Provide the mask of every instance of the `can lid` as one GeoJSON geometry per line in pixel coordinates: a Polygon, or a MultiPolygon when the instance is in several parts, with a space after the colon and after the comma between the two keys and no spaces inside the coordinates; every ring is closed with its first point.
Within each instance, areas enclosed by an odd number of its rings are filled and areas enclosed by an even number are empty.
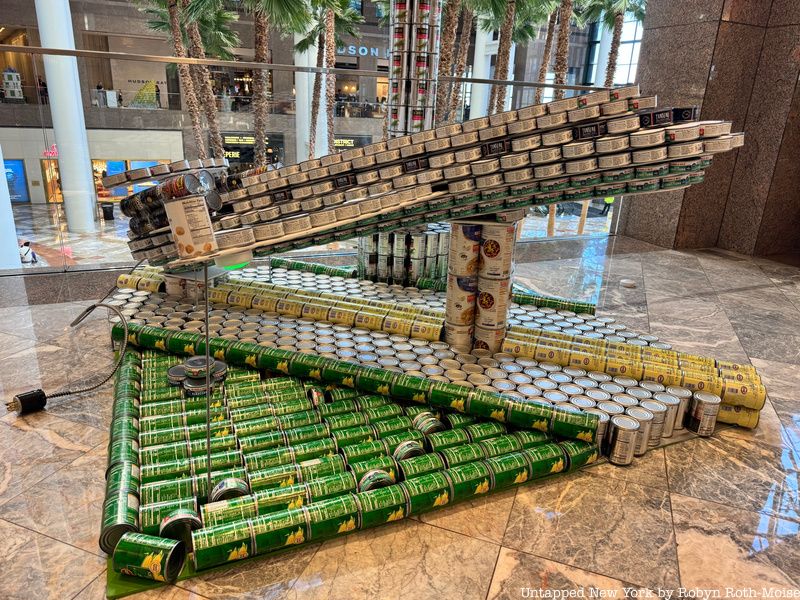
{"type": "Polygon", "coordinates": [[[640,403],[640,406],[648,410],[653,413],[664,413],[667,411],[667,407],[664,403],[654,400],[645,400],[640,403]]]}
{"type": "Polygon", "coordinates": [[[611,415],[616,415],[624,413],[625,408],[621,405],[611,401],[605,401],[597,404],[597,408],[611,415]]]}
{"type": "Polygon", "coordinates": [[[704,403],[711,404],[721,404],[721,398],[717,395],[709,392],[699,391],[694,391],[694,399],[704,403]]]}
{"type": "Polygon", "coordinates": [[[638,406],[634,406],[626,409],[626,414],[634,418],[638,421],[652,421],[654,417],[653,413],[649,410],[645,408],[638,406]]]}
{"type": "Polygon", "coordinates": [[[658,392],[653,395],[653,399],[657,401],[661,402],[669,406],[672,405],[680,405],[680,399],[673,395],[665,392],[658,392]]]}
{"type": "Polygon", "coordinates": [[[631,431],[635,431],[639,429],[639,422],[634,418],[630,416],[622,415],[616,415],[611,418],[611,423],[617,428],[631,431]]]}
{"type": "Polygon", "coordinates": [[[683,387],[677,386],[669,386],[666,388],[666,392],[673,395],[679,398],[691,398],[692,394],[691,390],[683,387]]]}

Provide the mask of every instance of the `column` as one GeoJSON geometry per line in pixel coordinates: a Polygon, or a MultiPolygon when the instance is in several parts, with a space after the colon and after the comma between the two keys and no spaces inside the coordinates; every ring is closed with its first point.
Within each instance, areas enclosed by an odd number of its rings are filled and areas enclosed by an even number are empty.
{"type": "MultiPolygon", "coordinates": [[[[6,177],[0,177],[0,270],[9,269],[20,268],[21,264],[18,245],[18,241],[6,177]]],[[[0,173],[5,173],[5,167],[3,159],[2,149],[0,146],[0,173]]]]}
{"type": "Polygon", "coordinates": [[[648,3],[638,76],[644,94],[658,94],[661,106],[701,105],[701,119],[733,121],[733,131],[745,131],[745,147],[716,157],[707,172],[705,183],[688,189],[633,198],[624,202],[621,233],[667,247],[686,248],[717,246],[746,254],[784,253],[800,247],[800,229],[795,225],[800,217],[800,171],[797,167],[797,148],[800,141],[800,91],[796,84],[800,70],[797,41],[800,37],[800,4],[786,0],[758,3],[742,0],[702,0],[689,11],[681,0],[653,0],[648,3]]]}
{"type": "MultiPolygon", "coordinates": [[[[475,32],[473,78],[481,79],[485,79],[489,78],[490,72],[490,60],[491,52],[488,52],[487,45],[494,44],[496,49],[497,43],[491,39],[491,32],[484,31],[479,25],[475,32]]],[[[485,84],[472,84],[471,92],[470,109],[469,115],[470,119],[486,116],[487,112],[489,94],[492,86],[485,84]]]]}
{"type": "MultiPolygon", "coordinates": [[[[295,72],[295,98],[296,156],[297,162],[307,160],[310,134],[310,118],[313,99],[314,79],[314,73],[295,72]]],[[[315,152],[315,158],[328,154],[328,145],[325,85],[325,78],[323,75],[321,91],[320,106],[317,117],[315,152]]],[[[305,54],[294,53],[294,62],[295,66],[316,66],[317,52],[324,51],[313,46],[305,54]]],[[[294,43],[298,42],[303,36],[295,34],[294,43]]]]}
{"type": "MultiPolygon", "coordinates": [[[[68,230],[77,233],[95,231],[96,197],[85,125],[80,83],[76,58],[65,56],[44,56],[44,65],[55,138],[59,154],[58,162],[68,230]]],[[[35,5],[41,43],[44,48],[75,49],[70,9],[68,0],[35,0],[35,5]]]]}

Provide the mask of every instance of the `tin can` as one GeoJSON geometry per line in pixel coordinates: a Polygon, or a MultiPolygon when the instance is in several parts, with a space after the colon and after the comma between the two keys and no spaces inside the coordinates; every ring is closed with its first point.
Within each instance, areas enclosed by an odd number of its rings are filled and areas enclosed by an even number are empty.
{"type": "Polygon", "coordinates": [[[715,394],[696,390],[693,394],[691,407],[688,415],[687,428],[702,437],[708,437],[712,435],[716,424],[717,417],[720,411],[721,399],[715,394]]]}
{"type": "Polygon", "coordinates": [[[494,489],[498,490],[524,483],[530,479],[531,475],[531,470],[528,458],[523,452],[514,452],[512,453],[491,457],[486,459],[485,463],[491,474],[494,482],[494,489]]]}
{"type": "Polygon", "coordinates": [[[565,456],[560,446],[554,443],[546,443],[527,449],[520,451],[529,459],[531,466],[531,478],[537,478],[546,476],[551,474],[563,472],[566,468],[565,456]]]}
{"type": "Polygon", "coordinates": [[[717,421],[723,423],[731,424],[750,429],[755,428],[758,424],[760,415],[760,411],[738,406],[733,406],[721,404],[719,412],[717,416],[717,421]]]}
{"type": "Polygon", "coordinates": [[[493,485],[492,474],[487,465],[481,461],[477,461],[463,464],[449,468],[444,473],[451,482],[453,494],[452,498],[456,501],[470,498],[487,493],[493,489],[493,485]]]}
{"type": "Polygon", "coordinates": [[[450,243],[448,255],[448,268],[452,274],[459,276],[476,276],[478,271],[479,255],[481,239],[481,225],[475,225],[463,223],[452,223],[451,228],[450,243]]]}
{"type": "Polygon", "coordinates": [[[111,555],[121,537],[126,533],[139,531],[139,500],[135,495],[122,492],[105,499],[103,506],[101,532],[99,543],[101,549],[107,554],[111,555]]]}
{"type": "Polygon", "coordinates": [[[499,351],[503,343],[506,334],[506,330],[504,326],[493,328],[476,326],[474,330],[474,348],[489,350],[490,352],[494,353],[499,351]]]}
{"type": "Polygon", "coordinates": [[[196,570],[200,570],[222,564],[250,557],[255,555],[255,545],[249,521],[239,521],[232,523],[219,525],[214,527],[200,529],[192,533],[194,565],[196,570]]]}
{"type": "Polygon", "coordinates": [[[239,478],[226,478],[215,485],[209,495],[209,502],[213,503],[218,501],[225,500],[248,495],[250,490],[246,481],[239,478]]]}
{"type": "Polygon", "coordinates": [[[431,451],[436,452],[458,445],[469,443],[470,438],[465,429],[451,429],[432,433],[427,436],[427,444],[431,451]]]}
{"type": "Polygon", "coordinates": [[[501,436],[488,439],[479,442],[483,449],[485,456],[492,457],[519,451],[522,450],[522,445],[519,439],[512,435],[501,435],[501,436]]]}
{"type": "Polygon", "coordinates": [[[357,489],[357,482],[352,472],[347,471],[309,480],[306,485],[309,497],[312,502],[325,498],[338,496],[348,492],[355,492],[357,489]]]}
{"type": "Polygon", "coordinates": [[[445,315],[447,323],[460,326],[471,325],[475,319],[475,306],[478,290],[478,278],[473,275],[457,275],[450,272],[447,277],[447,294],[446,311],[445,315]]]}
{"type": "Polygon", "coordinates": [[[112,561],[112,567],[115,572],[127,575],[171,583],[177,580],[185,562],[186,556],[186,547],[182,541],[161,538],[138,533],[126,533],[120,539],[113,552],[112,561]]]}
{"type": "Polygon", "coordinates": [[[391,486],[395,483],[396,479],[388,472],[382,469],[372,469],[363,474],[358,480],[358,485],[357,489],[362,492],[384,488],[391,486]]]}
{"type": "Polygon", "coordinates": [[[445,463],[440,455],[435,453],[429,453],[398,461],[398,467],[404,481],[416,477],[429,473],[442,471],[445,467],[445,463]]]}
{"type": "Polygon", "coordinates": [[[609,451],[609,462],[616,465],[628,465],[632,463],[637,443],[637,436],[639,428],[639,423],[635,418],[624,415],[615,415],[610,419],[608,439],[609,451]]]}
{"type": "Polygon", "coordinates": [[[516,225],[498,224],[485,224],[483,228],[480,255],[479,276],[485,278],[495,278],[506,279],[511,277],[513,266],[513,256],[516,237],[516,225]]]}
{"type": "Polygon", "coordinates": [[[389,476],[393,484],[397,479],[397,462],[390,456],[384,455],[369,460],[356,462],[348,465],[348,469],[353,473],[360,486],[361,479],[369,472],[377,470],[384,472],[389,476]]]}
{"type": "Polygon", "coordinates": [[[634,451],[634,456],[642,456],[649,450],[649,440],[652,427],[653,417],[653,413],[645,408],[638,406],[634,406],[626,409],[626,414],[631,417],[637,420],[639,427],[636,436],[636,441],[634,451]]]}
{"type": "Polygon", "coordinates": [[[141,483],[139,465],[131,462],[118,462],[110,467],[107,471],[106,478],[106,497],[111,497],[121,493],[131,493],[138,496],[140,485],[141,483]]]}
{"type": "Polygon", "coordinates": [[[560,436],[590,442],[596,442],[598,417],[590,413],[583,412],[568,405],[562,405],[553,408],[553,417],[550,432],[560,436]]]}
{"type": "Polygon", "coordinates": [[[511,288],[511,279],[492,279],[482,277],[478,278],[475,323],[477,327],[489,329],[497,329],[505,326],[510,302],[511,288]]]}
{"type": "Polygon", "coordinates": [[[692,393],[690,390],[679,386],[667,386],[666,392],[678,398],[680,402],[675,419],[674,430],[681,430],[685,429],[686,415],[689,409],[691,403],[692,393]]]}
{"type": "Polygon", "coordinates": [[[330,498],[313,503],[303,509],[307,516],[308,522],[308,540],[322,540],[344,534],[357,529],[359,518],[359,507],[352,495],[343,495],[336,497],[330,498]]]}
{"type": "Polygon", "coordinates": [[[675,423],[680,407],[680,399],[666,392],[657,392],[653,395],[653,399],[660,402],[665,405],[667,410],[663,427],[662,438],[667,438],[672,436],[673,434],[675,423]]]}
{"type": "Polygon", "coordinates": [[[648,443],[650,448],[657,447],[661,442],[663,436],[668,410],[666,405],[656,400],[645,400],[640,403],[641,407],[649,411],[653,414],[653,419],[648,443]]]}
{"type": "Polygon", "coordinates": [[[363,442],[358,444],[354,444],[343,447],[340,451],[348,465],[357,462],[373,459],[386,454],[387,450],[384,440],[372,440],[374,441],[363,442]]]}
{"type": "Polygon", "coordinates": [[[385,523],[402,519],[406,516],[407,502],[405,494],[400,486],[393,485],[383,488],[360,492],[355,496],[357,502],[360,507],[361,523],[361,528],[373,527],[385,523]]]}
{"type": "Polygon", "coordinates": [[[571,472],[580,468],[588,464],[594,463],[599,457],[600,449],[596,444],[574,440],[568,440],[559,443],[567,458],[567,470],[571,472]]]}
{"type": "Polygon", "coordinates": [[[506,433],[507,427],[501,423],[489,421],[471,424],[464,427],[469,436],[470,441],[477,442],[497,437],[506,433]]]}
{"type": "Polygon", "coordinates": [[[551,436],[544,432],[532,430],[519,430],[512,434],[519,440],[523,449],[531,448],[551,441],[551,436]]]}
{"type": "Polygon", "coordinates": [[[164,538],[181,541],[184,545],[188,552],[192,550],[192,540],[191,535],[192,531],[202,528],[202,522],[197,512],[194,508],[174,509],[162,519],[158,531],[159,537],[164,538]]]}
{"type": "Polygon", "coordinates": [[[338,447],[343,448],[355,444],[371,441],[376,438],[376,434],[374,426],[364,424],[359,426],[349,427],[333,431],[331,434],[338,447]]]}
{"type": "Polygon", "coordinates": [[[161,522],[170,513],[177,510],[197,510],[197,501],[195,497],[191,497],[148,504],[142,504],[139,508],[139,515],[141,532],[150,535],[158,535],[161,522]]]}
{"type": "Polygon", "coordinates": [[[448,505],[451,500],[451,486],[449,481],[442,472],[433,472],[409,479],[400,484],[405,491],[409,502],[409,515],[416,515],[435,508],[448,505]]]}

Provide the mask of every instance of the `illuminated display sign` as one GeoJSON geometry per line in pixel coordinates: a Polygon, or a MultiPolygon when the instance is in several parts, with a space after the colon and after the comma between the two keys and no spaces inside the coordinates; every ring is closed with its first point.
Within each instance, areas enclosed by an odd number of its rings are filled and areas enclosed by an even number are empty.
{"type": "MultiPolygon", "coordinates": [[[[249,164],[254,162],[254,154],[255,138],[254,134],[246,132],[223,132],[222,135],[225,157],[233,164],[249,164]]],[[[282,133],[267,133],[267,151],[283,163],[284,160],[284,137],[282,133]]]]}

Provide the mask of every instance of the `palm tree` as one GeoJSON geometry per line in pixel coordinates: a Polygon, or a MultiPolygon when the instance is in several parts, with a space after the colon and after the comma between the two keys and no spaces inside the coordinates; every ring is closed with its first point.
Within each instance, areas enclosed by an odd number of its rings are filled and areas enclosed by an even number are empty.
{"type": "MultiPolygon", "coordinates": [[[[179,16],[182,34],[181,39],[184,48],[189,47],[189,55],[194,58],[203,58],[211,56],[228,60],[235,59],[232,49],[240,44],[238,35],[230,26],[238,19],[238,15],[223,8],[218,0],[183,0],[179,16]]],[[[209,101],[208,92],[213,96],[213,90],[210,85],[210,76],[206,66],[191,65],[189,70],[197,103],[203,106],[209,126],[215,156],[224,156],[219,129],[215,102],[209,101]]],[[[148,27],[156,31],[164,32],[173,37],[168,2],[164,0],[150,0],[140,9],[148,15],[148,27]]]]}
{"type": "MultiPolygon", "coordinates": [[[[294,48],[297,53],[307,52],[312,46],[317,48],[316,66],[321,69],[324,65],[325,53],[326,19],[327,9],[334,9],[335,48],[343,45],[343,36],[349,36],[358,39],[362,35],[357,25],[365,21],[360,13],[351,7],[349,0],[311,0],[312,26],[294,48]]],[[[321,102],[322,74],[318,72],[314,76],[309,143],[309,159],[314,158],[316,141],[316,132],[319,109],[321,102]]],[[[329,127],[329,139],[333,134],[333,130],[329,127]]],[[[327,65],[332,69],[336,63],[327,65]]]]}
{"type": "Polygon", "coordinates": [[[625,15],[629,14],[639,21],[643,20],[646,6],[646,0],[583,0],[583,18],[588,22],[596,22],[601,23],[607,29],[613,32],[611,46],[609,51],[604,86],[613,87],[617,60],[625,15]]]}
{"type": "MultiPolygon", "coordinates": [[[[570,34],[570,26],[573,15],[573,0],[561,0],[559,11],[559,21],[554,83],[557,85],[562,85],[566,83],[568,68],[569,38],[570,34]]],[[[554,99],[558,100],[564,97],[564,89],[554,89],[554,99]]]]}
{"type": "Polygon", "coordinates": [[[448,85],[443,82],[441,78],[451,75],[453,65],[456,36],[462,4],[461,0],[446,0],[442,12],[442,20],[439,59],[437,77],[437,86],[435,106],[436,110],[435,115],[437,124],[445,122],[447,118],[447,103],[448,91],[452,84],[448,85]]]}
{"type": "MultiPolygon", "coordinates": [[[[558,14],[558,5],[557,0],[545,0],[542,7],[550,13],[548,19],[547,30],[544,43],[544,49],[537,79],[538,83],[545,83],[548,70],[551,59],[553,41],[558,14]]],[[[544,88],[537,87],[535,93],[535,104],[541,103],[544,88]]]]}
{"type": "MultiPolygon", "coordinates": [[[[461,34],[459,37],[459,44],[454,72],[454,76],[459,77],[464,76],[466,69],[469,48],[470,46],[474,24],[474,10],[469,1],[465,0],[462,4],[461,13],[461,34]]],[[[449,86],[449,97],[447,103],[447,121],[455,121],[458,107],[460,102],[463,83],[456,83],[449,86]]]]}
{"type": "MultiPolygon", "coordinates": [[[[206,148],[204,144],[200,108],[188,64],[178,63],[178,69],[180,84],[183,89],[192,124],[193,134],[197,152],[198,158],[203,159],[207,158],[206,148]]],[[[177,0],[169,0],[168,5],[169,21],[175,57],[186,58],[186,53],[181,26],[180,10],[178,6],[177,0]]]]}
{"type": "MultiPolygon", "coordinates": [[[[505,12],[499,32],[498,48],[494,78],[501,80],[506,80],[508,76],[512,38],[514,31],[516,12],[516,0],[506,0],[505,5],[505,12]]],[[[489,114],[499,112],[505,104],[505,98],[507,86],[497,84],[492,86],[489,102],[488,110],[489,114]]]]}
{"type": "MultiPolygon", "coordinates": [[[[306,3],[296,0],[247,0],[243,3],[253,15],[254,23],[254,63],[269,63],[269,34],[271,26],[282,32],[293,32],[303,30],[308,26],[311,18],[306,3]]],[[[253,111],[254,115],[255,157],[256,166],[263,167],[267,165],[266,141],[267,137],[267,123],[269,111],[269,102],[266,77],[266,69],[255,69],[253,75],[253,111]]]]}
{"type": "MultiPolygon", "coordinates": [[[[334,111],[336,88],[336,78],[335,74],[327,73],[326,78],[326,98],[327,118],[328,140],[328,153],[332,155],[335,151],[334,134],[334,111]]],[[[329,69],[335,67],[335,51],[336,47],[335,36],[335,11],[331,8],[327,8],[325,14],[325,36],[324,40],[325,58],[325,62],[329,69]]]]}

